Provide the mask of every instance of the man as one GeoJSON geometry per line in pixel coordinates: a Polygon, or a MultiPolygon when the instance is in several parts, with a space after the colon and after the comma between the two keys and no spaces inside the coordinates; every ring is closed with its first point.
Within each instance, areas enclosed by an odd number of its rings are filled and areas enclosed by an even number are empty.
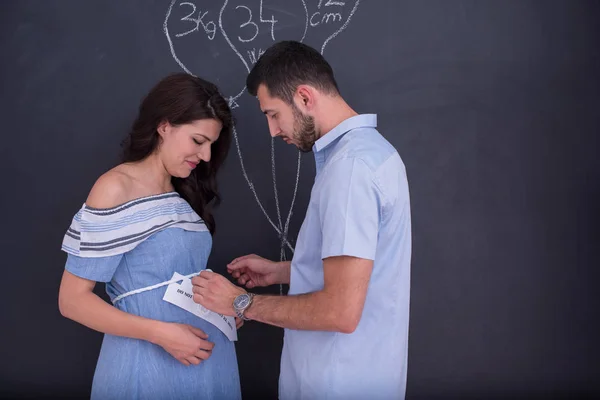
{"type": "Polygon", "coordinates": [[[381,399],[404,398],[406,389],[411,247],[411,221],[408,185],[404,166],[396,150],[376,131],[376,115],[358,115],[341,97],[330,66],[317,51],[301,43],[288,41],[275,44],[262,55],[247,78],[247,88],[250,94],[257,96],[272,136],[278,136],[302,150],[314,152],[317,172],[307,212],[299,234],[292,261],[276,263],[253,255],[238,258],[228,265],[228,271],[246,288],[282,283],[290,283],[288,296],[255,296],[234,285],[224,277],[207,271],[194,278],[194,301],[215,312],[261,322],[285,328],[278,396],[283,399],[381,399]]]}

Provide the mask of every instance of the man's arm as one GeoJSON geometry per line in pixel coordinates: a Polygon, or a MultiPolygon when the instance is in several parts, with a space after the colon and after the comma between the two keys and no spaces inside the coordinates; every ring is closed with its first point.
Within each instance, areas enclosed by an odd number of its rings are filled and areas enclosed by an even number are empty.
{"type": "MultiPolygon", "coordinates": [[[[324,268],[324,289],[305,294],[288,296],[272,296],[256,295],[251,305],[245,311],[245,316],[250,319],[289,329],[333,331],[351,334],[356,328],[361,318],[373,264],[372,260],[348,256],[327,257],[323,262],[324,268]]],[[[192,279],[194,295],[193,300],[212,311],[225,315],[234,316],[233,300],[246,290],[234,285],[222,275],[209,271],[204,271],[192,279]]]]}
{"type": "Polygon", "coordinates": [[[319,205],[319,217],[321,233],[323,238],[320,253],[323,260],[324,284],[322,289],[306,294],[285,297],[277,296],[255,296],[252,304],[245,312],[248,318],[278,326],[293,329],[334,331],[350,333],[356,329],[361,317],[369,284],[377,243],[380,213],[381,197],[371,169],[361,160],[350,158],[342,158],[332,163],[327,170],[327,184],[316,194],[319,205]]]}
{"type": "Polygon", "coordinates": [[[323,261],[324,267],[324,288],[319,291],[305,294],[289,296],[270,296],[256,295],[251,306],[246,310],[245,315],[250,319],[289,329],[335,331],[345,333],[352,333],[357,327],[361,317],[373,264],[372,260],[363,259],[345,256],[329,257],[323,261]]]}

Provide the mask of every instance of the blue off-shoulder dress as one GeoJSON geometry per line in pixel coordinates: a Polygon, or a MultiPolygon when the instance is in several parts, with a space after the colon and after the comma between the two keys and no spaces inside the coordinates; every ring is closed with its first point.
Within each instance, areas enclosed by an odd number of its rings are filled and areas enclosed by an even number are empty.
{"type": "MultiPolygon", "coordinates": [[[[64,238],[62,248],[68,255],[65,268],[74,275],[98,282],[106,282],[106,291],[112,301],[122,294],[170,280],[175,272],[185,276],[205,270],[212,244],[212,236],[201,219],[178,193],[173,192],[136,199],[111,209],[95,209],[84,204],[74,218],[64,238]]],[[[118,299],[113,306],[128,313],[156,320],[186,324],[202,329],[215,345],[211,357],[197,365],[185,366],[159,346],[146,341],[105,334],[92,383],[91,399],[241,399],[240,383],[234,344],[215,326],[191,313],[163,300],[167,285],[118,299]]]]}

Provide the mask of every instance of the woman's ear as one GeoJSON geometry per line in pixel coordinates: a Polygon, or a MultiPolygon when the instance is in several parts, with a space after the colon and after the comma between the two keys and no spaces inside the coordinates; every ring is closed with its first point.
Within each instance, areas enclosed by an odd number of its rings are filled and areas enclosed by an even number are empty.
{"type": "Polygon", "coordinates": [[[170,131],[172,127],[170,123],[167,121],[163,121],[158,125],[157,130],[158,133],[163,139],[170,131]]]}

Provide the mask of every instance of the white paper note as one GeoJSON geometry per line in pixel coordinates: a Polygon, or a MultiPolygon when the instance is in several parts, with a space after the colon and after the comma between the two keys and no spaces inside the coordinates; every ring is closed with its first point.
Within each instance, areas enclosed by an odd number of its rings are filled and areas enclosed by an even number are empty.
{"type": "Polygon", "coordinates": [[[215,326],[219,329],[227,336],[230,341],[237,341],[237,331],[234,317],[226,316],[213,312],[198,304],[193,301],[193,293],[191,279],[175,272],[172,279],[177,279],[177,282],[169,284],[167,289],[162,299],[181,308],[207,321],[215,326]]]}

